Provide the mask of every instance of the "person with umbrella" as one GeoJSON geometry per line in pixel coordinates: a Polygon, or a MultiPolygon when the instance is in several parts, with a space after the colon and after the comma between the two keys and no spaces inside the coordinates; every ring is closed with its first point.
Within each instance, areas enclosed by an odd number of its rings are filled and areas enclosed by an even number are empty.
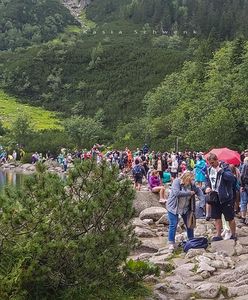
{"type": "Polygon", "coordinates": [[[233,186],[236,180],[230,169],[225,165],[220,168],[219,160],[216,154],[210,153],[208,157],[208,162],[210,166],[207,173],[206,191],[207,197],[207,203],[211,205],[211,217],[215,220],[215,224],[217,235],[213,237],[212,241],[218,241],[223,239],[221,235],[222,226],[222,222],[221,217],[223,213],[225,220],[229,223],[231,234],[230,239],[236,240],[236,224],[234,218],[234,211],[233,190],[233,186]]]}

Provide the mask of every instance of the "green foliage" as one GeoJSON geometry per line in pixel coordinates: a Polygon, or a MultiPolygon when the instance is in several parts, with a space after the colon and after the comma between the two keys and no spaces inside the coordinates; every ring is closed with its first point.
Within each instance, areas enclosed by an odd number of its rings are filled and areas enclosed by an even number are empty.
{"type": "Polygon", "coordinates": [[[28,152],[25,152],[25,153],[21,159],[21,163],[25,164],[28,163],[30,164],[32,160],[32,153],[28,152]]]}
{"type": "Polygon", "coordinates": [[[237,148],[246,147],[246,140],[248,136],[247,118],[248,114],[248,105],[247,92],[245,87],[247,80],[247,43],[242,45],[240,42],[235,41],[232,43],[227,43],[218,50],[210,61],[206,64],[206,56],[199,56],[196,51],[196,62],[186,62],[181,72],[169,75],[161,85],[152,93],[148,93],[144,102],[146,106],[147,116],[150,120],[148,127],[153,134],[152,139],[157,141],[160,137],[158,124],[163,124],[161,133],[168,143],[179,136],[181,148],[189,147],[193,149],[198,149],[207,150],[212,147],[220,147],[225,146],[237,148]]]}
{"type": "Polygon", "coordinates": [[[0,8],[0,50],[14,49],[18,47],[24,47],[50,40],[57,36],[58,33],[62,32],[67,25],[78,24],[65,7],[57,0],[16,0],[14,1],[1,1],[0,8]]]}
{"type": "Polygon", "coordinates": [[[47,111],[41,108],[35,107],[25,104],[20,104],[16,98],[12,97],[0,90],[0,110],[1,120],[5,129],[10,129],[11,126],[16,119],[19,113],[23,113],[28,116],[29,120],[32,122],[33,128],[35,131],[47,129],[62,129],[60,122],[56,114],[52,112],[47,111]]]}
{"type": "Polygon", "coordinates": [[[18,96],[21,101],[26,101],[33,105],[39,105],[51,110],[60,111],[67,116],[76,115],[93,117],[98,109],[102,109],[106,118],[103,125],[111,130],[120,124],[129,122],[133,117],[139,116],[142,112],[142,100],[147,92],[158,85],[164,77],[179,68],[186,57],[186,51],[182,49],[177,50],[153,47],[151,41],[152,35],[145,35],[139,31],[135,35],[134,30],[143,30],[136,26],[122,22],[108,24],[98,27],[95,35],[91,33],[72,36],[65,41],[61,40],[57,43],[52,42],[39,47],[32,47],[25,50],[19,50],[12,53],[0,53],[0,64],[2,63],[0,70],[0,81],[4,89],[18,96]],[[117,34],[122,28],[123,34],[117,34]],[[110,34],[113,29],[114,35],[110,34]],[[102,34],[103,29],[106,33],[102,34]]]}
{"type": "Polygon", "coordinates": [[[73,117],[69,118],[64,121],[64,125],[65,131],[72,142],[72,143],[78,147],[89,148],[93,145],[96,141],[101,142],[102,134],[103,136],[102,124],[100,121],[96,120],[93,118],[88,118],[77,116],[71,116],[73,117]]]}
{"type": "Polygon", "coordinates": [[[90,160],[80,164],[76,164],[74,169],[70,172],[68,180],[64,181],[54,174],[45,172],[43,166],[34,176],[27,178],[21,191],[7,187],[0,197],[0,204],[2,209],[0,227],[1,250],[0,263],[0,299],[112,299],[107,292],[118,285],[121,291],[125,279],[120,271],[120,267],[135,244],[135,240],[129,222],[132,216],[132,204],[134,193],[131,182],[126,179],[118,182],[118,170],[110,167],[105,161],[99,165],[90,160]]]}
{"type": "Polygon", "coordinates": [[[153,264],[142,261],[135,261],[131,259],[130,260],[126,262],[125,266],[123,267],[123,271],[125,275],[126,279],[126,284],[129,285],[135,285],[140,282],[141,282],[144,277],[148,275],[152,275],[159,276],[160,272],[159,267],[153,264]]]}
{"type": "Polygon", "coordinates": [[[203,1],[195,0],[188,1],[182,0],[99,0],[94,0],[87,9],[87,16],[95,21],[100,22],[113,21],[121,18],[136,23],[150,23],[154,29],[171,33],[176,31],[182,35],[192,36],[196,35],[207,39],[209,35],[214,32],[216,38],[223,40],[233,38],[238,34],[243,34],[246,38],[248,35],[248,21],[246,17],[248,10],[248,4],[246,0],[235,1],[219,0],[205,0],[203,1]]]}

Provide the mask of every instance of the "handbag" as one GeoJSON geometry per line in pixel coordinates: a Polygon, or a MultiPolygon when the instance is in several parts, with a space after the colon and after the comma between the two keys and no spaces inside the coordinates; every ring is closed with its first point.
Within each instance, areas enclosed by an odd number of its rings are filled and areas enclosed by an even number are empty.
{"type": "Polygon", "coordinates": [[[207,195],[206,196],[206,203],[212,205],[212,204],[216,204],[219,200],[218,193],[216,191],[212,191],[207,195]]]}
{"type": "Polygon", "coordinates": [[[187,220],[187,227],[190,229],[194,229],[196,227],[196,223],[195,206],[195,196],[193,195],[190,199],[190,209],[188,213],[187,220]]]}

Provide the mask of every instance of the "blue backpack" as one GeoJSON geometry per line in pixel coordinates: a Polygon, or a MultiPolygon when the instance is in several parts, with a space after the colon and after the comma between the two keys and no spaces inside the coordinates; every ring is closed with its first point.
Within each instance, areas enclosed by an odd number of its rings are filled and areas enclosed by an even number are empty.
{"type": "Polygon", "coordinates": [[[183,248],[184,252],[188,252],[191,249],[199,249],[204,248],[205,250],[208,246],[208,239],[204,237],[197,237],[199,238],[194,238],[189,240],[186,242],[184,242],[183,248]]]}

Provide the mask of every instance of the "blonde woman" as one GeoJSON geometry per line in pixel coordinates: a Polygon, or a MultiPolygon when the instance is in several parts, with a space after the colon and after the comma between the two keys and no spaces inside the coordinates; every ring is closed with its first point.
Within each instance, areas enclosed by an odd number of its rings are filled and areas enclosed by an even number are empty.
{"type": "Polygon", "coordinates": [[[187,231],[187,235],[188,239],[192,239],[194,236],[194,230],[187,227],[187,219],[190,209],[190,198],[195,194],[199,197],[200,201],[200,207],[204,207],[205,203],[205,198],[203,193],[201,189],[195,185],[194,180],[194,176],[193,172],[187,171],[179,178],[174,179],[166,206],[167,206],[169,223],[169,232],[168,234],[169,250],[173,251],[175,248],[175,239],[179,216],[180,214],[182,217],[187,231]]]}

